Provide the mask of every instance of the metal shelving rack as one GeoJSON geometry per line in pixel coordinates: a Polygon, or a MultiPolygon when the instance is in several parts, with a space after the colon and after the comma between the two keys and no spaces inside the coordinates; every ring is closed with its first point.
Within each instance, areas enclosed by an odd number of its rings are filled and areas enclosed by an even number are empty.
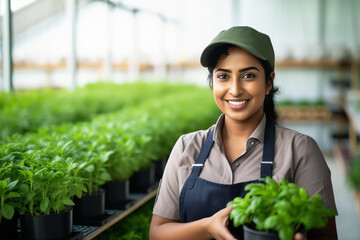
{"type": "Polygon", "coordinates": [[[89,240],[94,238],[118,222],[123,219],[137,209],[156,196],[157,189],[148,193],[140,194],[129,194],[129,199],[134,200],[134,204],[126,210],[117,210],[107,209],[106,212],[109,215],[108,222],[101,226],[91,226],[73,225],[73,233],[83,233],[73,240],[78,240],[82,239],[89,240]]]}

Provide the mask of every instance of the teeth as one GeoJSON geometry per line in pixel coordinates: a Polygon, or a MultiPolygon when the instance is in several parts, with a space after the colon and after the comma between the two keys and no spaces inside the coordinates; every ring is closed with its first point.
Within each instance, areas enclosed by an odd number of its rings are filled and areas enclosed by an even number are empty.
{"type": "Polygon", "coordinates": [[[235,105],[241,105],[246,103],[246,100],[242,100],[244,101],[228,101],[230,104],[235,105]]]}

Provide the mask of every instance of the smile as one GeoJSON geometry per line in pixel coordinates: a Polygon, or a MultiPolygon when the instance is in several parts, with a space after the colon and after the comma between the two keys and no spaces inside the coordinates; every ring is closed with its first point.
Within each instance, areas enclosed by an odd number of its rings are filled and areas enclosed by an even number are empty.
{"type": "Polygon", "coordinates": [[[249,99],[247,100],[226,100],[230,108],[234,110],[238,110],[242,109],[246,107],[249,101],[249,99]]]}
{"type": "Polygon", "coordinates": [[[236,105],[237,106],[245,104],[248,100],[236,101],[229,101],[231,100],[227,101],[232,105],[236,105]]]}

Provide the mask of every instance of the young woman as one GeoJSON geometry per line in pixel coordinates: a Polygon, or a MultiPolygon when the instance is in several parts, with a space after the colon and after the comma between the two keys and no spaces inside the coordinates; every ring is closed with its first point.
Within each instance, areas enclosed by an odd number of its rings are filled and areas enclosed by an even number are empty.
{"type": "MultiPolygon", "coordinates": [[[[270,37],[250,27],[233,27],[219,33],[201,54],[201,64],[209,69],[209,81],[216,104],[223,113],[219,118],[216,124],[208,129],[183,135],[177,141],[168,160],[153,211],[150,232],[150,240],[169,239],[173,240],[206,239],[242,239],[241,233],[237,233],[227,222],[232,208],[225,205],[235,197],[245,195],[244,188],[246,184],[257,181],[262,177],[270,176],[276,180],[284,178],[306,189],[310,195],[319,194],[325,202],[325,206],[336,211],[330,172],[322,154],[315,141],[310,137],[276,125],[276,114],[274,110],[273,94],[276,90],[273,85],[275,57],[270,37]]],[[[311,231],[306,235],[308,239],[337,239],[335,218],[331,218],[325,228],[311,231]]],[[[296,234],[295,239],[307,239],[300,234],[296,234]]]]}

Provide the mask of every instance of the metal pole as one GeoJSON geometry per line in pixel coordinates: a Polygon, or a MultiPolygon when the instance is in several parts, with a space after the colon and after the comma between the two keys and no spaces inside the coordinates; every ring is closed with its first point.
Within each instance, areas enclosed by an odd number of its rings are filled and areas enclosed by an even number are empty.
{"type": "Polygon", "coordinates": [[[232,14],[231,18],[232,16],[231,22],[232,20],[232,25],[240,25],[240,0],[232,0],[232,14]]]}
{"type": "Polygon", "coordinates": [[[10,0],[5,0],[5,9],[3,19],[3,73],[3,91],[8,92],[12,92],[13,90],[13,76],[12,71],[13,73],[12,58],[12,32],[11,11],[11,7],[10,0]]]}
{"type": "Polygon", "coordinates": [[[139,59],[138,52],[139,54],[138,47],[139,49],[138,42],[138,30],[139,32],[137,17],[138,10],[134,10],[133,13],[134,24],[133,31],[133,49],[132,56],[130,56],[129,69],[129,79],[132,81],[136,80],[139,78],[140,72],[139,59]]]}
{"type": "MultiPolygon", "coordinates": [[[[154,74],[154,78],[157,80],[164,80],[167,78],[166,57],[167,59],[166,50],[166,45],[165,38],[167,25],[167,19],[165,18],[161,18],[162,15],[158,15],[161,16],[157,22],[158,26],[158,33],[157,35],[158,39],[159,53],[155,61],[154,74]]],[[[160,12],[166,12],[162,9],[164,5],[162,0],[157,0],[157,4],[160,8],[160,12]]]]}
{"type": "Polygon", "coordinates": [[[109,4],[107,5],[106,16],[106,23],[104,27],[105,28],[106,40],[105,52],[103,58],[103,80],[107,81],[112,80],[113,76],[112,59],[112,23],[111,16],[112,18],[113,7],[109,4]]]}
{"type": "Polygon", "coordinates": [[[77,37],[76,33],[77,17],[77,0],[67,0],[67,14],[68,18],[69,36],[69,51],[68,55],[67,64],[68,71],[70,82],[70,90],[74,90],[76,88],[77,84],[77,66],[76,47],[77,37]]]}

